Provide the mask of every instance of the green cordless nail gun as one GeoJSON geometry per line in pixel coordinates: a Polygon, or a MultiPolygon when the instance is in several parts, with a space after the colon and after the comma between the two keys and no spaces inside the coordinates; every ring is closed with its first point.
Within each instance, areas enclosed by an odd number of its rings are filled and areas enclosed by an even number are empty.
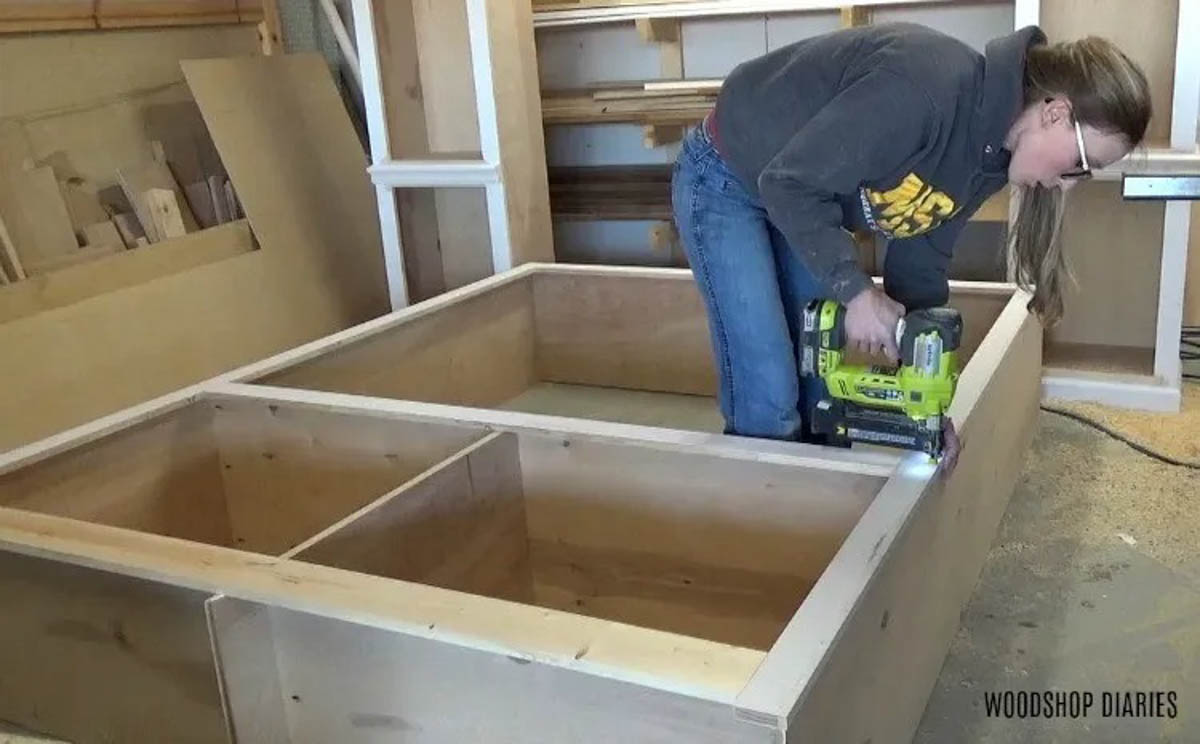
{"type": "Polygon", "coordinates": [[[962,337],[962,315],[954,308],[942,307],[913,311],[899,321],[895,335],[902,359],[898,368],[845,364],[844,351],[847,341],[844,329],[845,307],[834,300],[815,300],[804,311],[799,360],[802,375],[821,378],[821,394],[809,402],[809,424],[814,434],[824,434],[836,443],[861,442],[926,452],[933,458],[940,457],[943,448],[942,419],[950,405],[958,379],[957,351],[962,337]]]}

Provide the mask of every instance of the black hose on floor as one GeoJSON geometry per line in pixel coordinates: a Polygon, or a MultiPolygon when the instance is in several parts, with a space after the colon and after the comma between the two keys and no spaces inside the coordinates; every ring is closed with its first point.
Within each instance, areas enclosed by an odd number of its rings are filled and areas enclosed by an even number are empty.
{"type": "Polygon", "coordinates": [[[1170,465],[1200,470],[1200,464],[1181,460],[1162,454],[1134,441],[1101,423],[1082,415],[1063,409],[1042,405],[1042,410],[1062,416],[1096,429],[1125,444],[1137,451],[1149,457],[1170,465]]]}

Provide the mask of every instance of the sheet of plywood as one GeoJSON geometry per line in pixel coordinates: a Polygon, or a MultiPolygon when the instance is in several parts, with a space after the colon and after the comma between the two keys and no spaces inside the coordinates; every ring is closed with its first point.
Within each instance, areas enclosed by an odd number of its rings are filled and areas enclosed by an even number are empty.
{"type": "MultiPolygon", "coordinates": [[[[416,732],[429,741],[498,741],[528,744],[610,744],[614,741],[641,742],[685,741],[691,744],[767,744],[778,740],[775,730],[737,719],[728,704],[699,699],[671,690],[623,684],[501,653],[481,653],[473,649],[300,612],[261,606],[269,615],[289,742],[294,743],[404,741],[416,732]]],[[[259,703],[237,711],[247,718],[234,727],[255,732],[264,742],[280,742],[279,702],[252,694],[248,698],[259,703]]],[[[594,650],[582,645],[575,653],[585,656],[594,650]]],[[[242,664],[242,679],[255,679],[242,664]]],[[[218,642],[224,647],[225,632],[217,631],[218,642]]],[[[250,658],[262,658],[257,648],[250,658]]]]}
{"type": "Polygon", "coordinates": [[[60,181],[60,186],[71,220],[73,227],[76,231],[83,231],[87,226],[109,220],[109,216],[105,211],[99,197],[98,191],[94,183],[77,176],[73,176],[60,181]]]}
{"type": "Polygon", "coordinates": [[[0,590],[5,598],[5,610],[0,615],[0,719],[74,742],[146,741],[147,732],[156,732],[171,742],[202,744],[224,741],[223,719],[203,608],[207,593],[0,551],[0,590]]]}
{"type": "Polygon", "coordinates": [[[230,522],[225,503],[218,453],[212,433],[212,411],[199,405],[161,418],[126,434],[92,443],[83,453],[50,458],[29,468],[0,475],[0,505],[214,544],[232,545],[230,522]]]}
{"type": "Polygon", "coordinates": [[[513,433],[494,433],[418,475],[287,554],[298,560],[520,602],[533,602],[533,593],[517,438],[513,433]]]}
{"type": "Polygon", "coordinates": [[[1122,200],[1119,182],[1082,183],[1068,194],[1063,225],[1063,244],[1076,281],[1064,288],[1064,316],[1058,325],[1048,330],[1046,338],[1055,343],[1152,348],[1155,344],[1160,276],[1164,205],[1157,202],[1131,202],[1122,200]]]}
{"type": "Polygon", "coordinates": [[[751,711],[775,711],[786,726],[786,741],[907,741],[915,730],[959,622],[960,610],[969,598],[1018,476],[1036,425],[1040,395],[1041,327],[1025,308],[1029,295],[1015,294],[964,373],[950,413],[959,431],[964,447],[953,474],[936,473],[924,456],[910,453],[878,495],[737,701],[751,711]]]}
{"type": "Polygon", "coordinates": [[[206,605],[214,658],[218,671],[227,726],[235,742],[254,742],[262,744],[292,744],[285,717],[284,701],[274,645],[274,633],[270,607],[221,595],[208,599],[206,605]]]}
{"type": "MultiPolygon", "coordinates": [[[[0,449],[5,449],[170,391],[380,315],[389,307],[377,219],[364,153],[324,60],[318,55],[289,55],[263,61],[248,56],[199,65],[222,70],[199,97],[224,134],[222,160],[239,162],[239,171],[230,170],[260,248],[158,275],[0,325],[0,349],[19,349],[0,366],[0,449]],[[247,73],[261,61],[268,67],[247,73]]],[[[179,56],[190,48],[182,44],[173,52],[177,75],[179,56]]],[[[179,35],[163,32],[164,40],[182,41],[179,35]]],[[[129,32],[113,32],[129,44],[129,32]]],[[[116,261],[137,250],[99,261],[116,261]]]]}
{"type": "Polygon", "coordinates": [[[295,406],[226,402],[219,403],[214,424],[221,452],[222,473],[235,543],[243,549],[275,555],[284,553],[376,499],[383,496],[483,435],[478,427],[429,424],[342,415],[295,406]]]}
{"type": "Polygon", "coordinates": [[[522,436],[521,454],[533,565],[539,604],[750,648],[768,650],[884,481],[866,474],[856,476],[733,458],[717,458],[647,447],[623,446],[560,435],[540,437],[522,436]]]}
{"type": "MultiPolygon", "coordinates": [[[[700,294],[690,273],[673,270],[640,269],[590,270],[584,266],[541,271],[532,278],[536,321],[536,379],[542,381],[618,387],[642,390],[712,396],[717,389],[707,322],[700,294]]],[[[960,363],[965,364],[1004,306],[1010,290],[1000,285],[952,282],[950,303],[964,315],[964,334],[960,351],[960,363]]]]}
{"type": "Polygon", "coordinates": [[[119,249],[117,245],[111,244],[101,244],[82,247],[70,253],[34,263],[27,263],[26,267],[30,275],[37,276],[61,270],[65,268],[81,264],[85,264],[111,255],[119,249]]]}
{"type": "Polygon", "coordinates": [[[378,216],[374,208],[374,190],[365,172],[367,159],[332,80],[324,58],[316,53],[266,57],[184,61],[183,70],[238,195],[238,199],[264,249],[287,252],[287,259],[323,272],[331,285],[357,289],[338,298],[363,315],[385,305],[386,277],[371,260],[340,260],[338,256],[382,256],[378,216]],[[253,106],[243,106],[242,101],[255,101],[253,106]]]}
{"type": "Polygon", "coordinates": [[[52,168],[45,166],[28,171],[8,172],[0,176],[0,216],[5,220],[9,235],[22,261],[32,274],[36,265],[74,252],[79,246],[71,225],[71,220],[52,168]]]}
{"type": "Polygon", "coordinates": [[[497,405],[525,391],[534,381],[534,316],[527,284],[514,283],[463,301],[393,330],[349,344],[338,351],[265,378],[270,384],[467,405],[497,405]]]}
{"type": "MultiPolygon", "coordinates": [[[[257,37],[252,26],[232,25],[195,27],[117,30],[91,34],[30,34],[6,36],[0,47],[0,88],[4,93],[0,116],[15,117],[16,146],[23,143],[31,157],[40,161],[59,151],[65,152],[78,175],[98,185],[114,182],[116,170],[143,157],[149,140],[147,110],[158,106],[190,102],[179,65],[179,59],[250,54],[258,50],[257,37]],[[39,70],[37,86],[28,84],[30,68],[39,70]]],[[[0,162],[4,159],[4,127],[0,124],[0,162]]]]}
{"type": "Polygon", "coordinates": [[[1040,4],[1039,24],[1051,42],[1077,39],[1090,35],[1102,36],[1115,43],[1121,50],[1142,67],[1150,86],[1153,112],[1146,139],[1151,144],[1164,144],[1169,140],[1174,80],[1174,57],[1179,0],[1157,0],[1142,6],[1137,14],[1129,15],[1127,4],[1121,0],[1044,0],[1040,4]]]}

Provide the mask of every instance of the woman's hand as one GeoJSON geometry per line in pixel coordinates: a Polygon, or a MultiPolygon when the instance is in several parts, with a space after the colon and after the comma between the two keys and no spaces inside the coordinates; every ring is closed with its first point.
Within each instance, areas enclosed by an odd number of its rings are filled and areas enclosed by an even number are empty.
{"type": "Polygon", "coordinates": [[[943,445],[942,456],[938,469],[947,475],[953,473],[962,448],[961,441],[958,436],[952,419],[947,414],[944,419],[943,430],[943,445]]]}
{"type": "Polygon", "coordinates": [[[897,324],[904,313],[904,307],[890,298],[878,288],[872,287],[860,293],[846,305],[845,327],[848,343],[856,349],[871,354],[883,354],[893,363],[898,363],[900,355],[895,336],[897,324]]]}

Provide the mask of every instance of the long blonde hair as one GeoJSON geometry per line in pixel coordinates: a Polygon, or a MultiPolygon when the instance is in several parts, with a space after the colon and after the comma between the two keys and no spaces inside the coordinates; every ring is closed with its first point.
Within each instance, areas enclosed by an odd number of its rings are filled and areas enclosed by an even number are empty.
{"type": "MultiPolygon", "coordinates": [[[[1049,97],[1061,96],[1069,99],[1076,121],[1102,131],[1122,134],[1131,149],[1142,142],[1152,112],[1149,87],[1142,70],[1110,41],[1096,37],[1087,37],[1076,41],[1034,46],[1027,52],[1024,89],[1026,106],[1049,97]]],[[[1019,199],[1015,224],[1009,236],[1009,252],[1017,283],[1034,294],[1028,308],[1039,315],[1045,325],[1054,325],[1063,315],[1063,285],[1071,279],[1069,266],[1062,249],[1061,227],[1064,204],[1061,189],[1036,186],[1019,188],[1019,199]]]]}

